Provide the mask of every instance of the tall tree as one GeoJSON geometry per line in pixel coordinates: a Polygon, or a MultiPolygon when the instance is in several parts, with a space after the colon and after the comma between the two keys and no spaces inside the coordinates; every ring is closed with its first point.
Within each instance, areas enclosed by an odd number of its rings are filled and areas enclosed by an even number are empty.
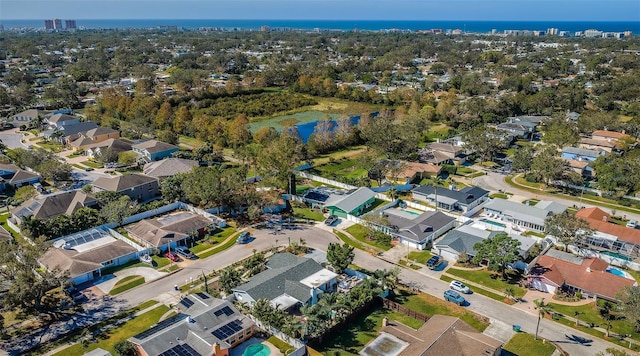
{"type": "Polygon", "coordinates": [[[620,313],[626,318],[626,320],[633,324],[636,332],[640,332],[640,288],[634,287],[624,287],[616,296],[620,301],[619,305],[618,305],[620,313]]]}
{"type": "Polygon", "coordinates": [[[551,311],[551,306],[548,304],[544,302],[545,297],[540,299],[535,299],[534,302],[535,308],[538,312],[538,316],[535,335],[535,341],[536,339],[537,341],[540,322],[542,317],[545,317],[546,315],[550,315],[551,311]]]}
{"type": "Polygon", "coordinates": [[[565,244],[565,251],[569,252],[568,245],[571,244],[581,245],[585,244],[588,238],[593,235],[594,231],[589,227],[589,223],[585,220],[581,218],[577,218],[572,214],[566,211],[562,212],[563,213],[550,215],[545,220],[545,231],[546,233],[555,237],[559,243],[565,244]]]}
{"type": "Polygon", "coordinates": [[[246,115],[242,114],[238,114],[229,124],[228,131],[229,140],[229,144],[233,147],[239,147],[248,143],[252,140],[252,136],[249,127],[249,121],[246,115]]]}
{"type": "Polygon", "coordinates": [[[475,153],[482,162],[492,161],[496,154],[505,147],[503,136],[496,128],[487,128],[480,126],[479,127],[472,129],[463,135],[465,142],[465,148],[475,153]]]}
{"type": "Polygon", "coordinates": [[[475,244],[474,248],[477,252],[473,259],[474,263],[479,264],[484,260],[488,260],[488,265],[490,269],[500,271],[502,274],[502,278],[506,280],[506,265],[520,259],[519,252],[520,243],[518,240],[511,238],[507,233],[500,233],[494,236],[475,244]]]}
{"type": "Polygon", "coordinates": [[[349,245],[345,243],[341,245],[337,243],[329,243],[327,250],[327,259],[332,265],[335,269],[337,273],[342,273],[344,270],[352,262],[355,255],[353,251],[354,247],[349,245]]]}
{"type": "Polygon", "coordinates": [[[552,147],[547,147],[534,156],[531,166],[531,175],[533,175],[536,180],[548,185],[553,181],[562,178],[567,166],[568,166],[567,162],[559,158],[556,149],[552,147]]]}

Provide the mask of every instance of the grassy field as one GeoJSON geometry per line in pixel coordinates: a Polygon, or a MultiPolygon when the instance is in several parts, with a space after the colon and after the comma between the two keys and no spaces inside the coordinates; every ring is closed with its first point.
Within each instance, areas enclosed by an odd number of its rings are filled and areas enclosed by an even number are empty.
{"type": "Polygon", "coordinates": [[[358,167],[358,157],[353,157],[351,158],[343,157],[339,159],[330,161],[324,164],[315,166],[310,172],[317,175],[330,179],[342,180],[339,178],[348,179],[356,179],[362,177],[367,176],[367,170],[363,168],[358,167]]]}
{"type": "Polygon", "coordinates": [[[145,278],[141,276],[135,275],[133,276],[129,276],[125,277],[116,283],[114,287],[110,290],[109,295],[116,295],[123,292],[145,283],[145,278]]]}
{"type": "Polygon", "coordinates": [[[294,212],[294,216],[297,218],[308,219],[316,221],[322,221],[324,220],[324,216],[321,212],[316,210],[312,210],[309,208],[293,207],[294,212]]]}
{"type": "Polygon", "coordinates": [[[101,163],[90,161],[86,160],[88,161],[84,161],[80,163],[88,167],[97,168],[103,168],[103,164],[101,163]]]}
{"type": "Polygon", "coordinates": [[[541,340],[535,340],[534,335],[526,333],[516,333],[503,348],[503,350],[508,352],[508,355],[527,356],[548,356],[552,355],[556,348],[552,343],[545,343],[541,340]]]}
{"type": "Polygon", "coordinates": [[[357,241],[355,241],[349,237],[345,234],[340,232],[335,229],[333,229],[333,233],[341,240],[349,245],[361,250],[368,250],[369,248],[362,244],[357,241]]]}
{"type": "Polygon", "coordinates": [[[499,278],[493,279],[491,278],[492,272],[485,269],[481,270],[463,270],[454,268],[450,268],[446,272],[455,276],[484,286],[502,292],[508,287],[514,288],[515,293],[515,297],[521,298],[526,292],[526,290],[516,285],[505,282],[499,278]]]}
{"type": "Polygon", "coordinates": [[[325,355],[343,355],[347,356],[358,355],[358,352],[370,341],[377,337],[382,325],[382,320],[385,316],[391,321],[396,321],[417,329],[423,324],[422,322],[395,311],[381,307],[376,309],[371,313],[362,315],[352,322],[348,326],[343,332],[328,340],[316,350],[325,355]]]}
{"type": "Polygon", "coordinates": [[[67,356],[82,355],[97,348],[101,348],[115,354],[114,345],[118,342],[129,338],[147,329],[152,325],[157,323],[159,320],[169,309],[166,305],[161,305],[153,309],[128,321],[124,324],[116,328],[107,331],[96,338],[96,342],[91,343],[85,349],[81,343],[75,344],[59,352],[54,354],[54,356],[67,356]]]}
{"type": "Polygon", "coordinates": [[[371,240],[367,238],[370,229],[362,225],[355,224],[345,229],[350,234],[356,239],[361,242],[381,249],[385,251],[391,249],[392,245],[387,245],[379,243],[375,240],[371,240]]]}

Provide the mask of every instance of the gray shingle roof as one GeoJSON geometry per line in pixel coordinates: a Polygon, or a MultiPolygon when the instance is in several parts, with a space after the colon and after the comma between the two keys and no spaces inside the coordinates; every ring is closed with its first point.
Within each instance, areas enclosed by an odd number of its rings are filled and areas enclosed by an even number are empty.
{"type": "MultiPolygon", "coordinates": [[[[452,190],[441,187],[437,188],[437,194],[439,200],[444,197],[452,199],[463,205],[468,205],[489,194],[489,191],[473,186],[474,187],[469,186],[459,190],[452,190]]],[[[434,187],[430,185],[423,185],[413,190],[412,192],[422,195],[427,196],[434,194],[434,187]]]]}
{"type": "Polygon", "coordinates": [[[583,156],[593,157],[597,157],[602,154],[603,151],[593,150],[574,147],[566,147],[562,149],[563,154],[564,153],[569,153],[578,155],[583,156]]]}
{"type": "Polygon", "coordinates": [[[263,299],[271,300],[283,294],[287,294],[295,298],[304,303],[311,297],[311,288],[301,284],[300,281],[309,276],[323,269],[321,265],[312,259],[303,257],[298,257],[289,253],[280,253],[273,256],[267,263],[268,269],[252,277],[250,281],[235,288],[235,290],[244,291],[250,295],[254,300],[263,299]]]}
{"type": "Polygon", "coordinates": [[[151,140],[144,141],[133,145],[132,148],[136,149],[145,150],[151,154],[153,153],[160,152],[176,148],[178,148],[177,146],[173,145],[163,142],[151,139],[151,140]]]}
{"type": "Polygon", "coordinates": [[[375,197],[376,193],[370,189],[366,187],[362,187],[357,189],[357,190],[332,204],[331,205],[345,212],[349,213],[353,211],[371,199],[375,197]]]}
{"type": "Polygon", "coordinates": [[[152,182],[157,182],[156,178],[134,173],[135,174],[127,174],[115,177],[101,177],[94,181],[93,184],[96,187],[111,191],[117,192],[121,192],[128,189],[152,182]]]}
{"type": "Polygon", "coordinates": [[[80,190],[72,190],[49,195],[39,196],[29,199],[14,209],[13,215],[17,217],[28,216],[32,216],[39,219],[46,219],[58,216],[64,214],[70,215],[82,207],[92,206],[96,204],[96,200],[80,190]]]}
{"type": "Polygon", "coordinates": [[[419,242],[430,236],[435,232],[441,229],[456,219],[438,211],[428,211],[412,219],[407,219],[404,214],[394,214],[394,212],[390,210],[386,210],[385,213],[390,225],[398,226],[399,230],[394,234],[419,242]]]}
{"type": "Polygon", "coordinates": [[[536,206],[528,206],[523,204],[502,199],[492,199],[485,204],[484,208],[501,212],[504,215],[511,216],[520,220],[527,221],[540,225],[544,225],[544,220],[552,213],[558,213],[564,211],[567,207],[558,203],[548,204],[543,201],[539,202],[536,206]]]}
{"type": "Polygon", "coordinates": [[[143,172],[146,175],[158,178],[160,178],[172,176],[178,173],[187,173],[192,171],[194,166],[195,167],[199,165],[198,161],[178,158],[168,158],[158,161],[149,163],[145,165],[143,172]]]}

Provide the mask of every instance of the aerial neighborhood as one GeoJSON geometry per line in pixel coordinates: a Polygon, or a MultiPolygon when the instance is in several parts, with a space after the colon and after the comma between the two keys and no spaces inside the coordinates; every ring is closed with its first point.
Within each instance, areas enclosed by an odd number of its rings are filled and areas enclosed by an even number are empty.
{"type": "Polygon", "coordinates": [[[527,34],[424,31],[342,31],[185,29],[171,27],[119,30],[56,30],[54,21],[51,30],[0,30],[0,354],[21,355],[466,355],[632,355],[640,351],[640,146],[640,40],[634,35],[588,39],[558,36],[556,28],[527,34]]]}

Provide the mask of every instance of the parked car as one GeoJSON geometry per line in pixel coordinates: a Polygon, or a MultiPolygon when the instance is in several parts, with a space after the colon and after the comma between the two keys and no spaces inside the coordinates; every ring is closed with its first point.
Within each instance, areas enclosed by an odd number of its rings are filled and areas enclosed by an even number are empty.
{"type": "Polygon", "coordinates": [[[439,256],[432,256],[426,263],[426,265],[429,269],[434,270],[443,263],[442,258],[439,256]]]}
{"type": "Polygon", "coordinates": [[[335,215],[331,215],[325,220],[325,224],[329,226],[333,225],[337,220],[338,222],[338,217],[335,215]]]}
{"type": "Polygon", "coordinates": [[[89,172],[94,170],[95,169],[91,167],[87,167],[83,169],[88,172],[89,172]]]}
{"type": "Polygon", "coordinates": [[[626,227],[632,228],[636,228],[637,226],[637,221],[633,220],[630,220],[626,225],[626,227]]]}
{"type": "Polygon", "coordinates": [[[461,293],[468,294],[471,292],[469,288],[461,282],[456,280],[454,280],[449,285],[451,289],[457,291],[461,293]]]}
{"type": "Polygon", "coordinates": [[[251,238],[250,233],[247,231],[245,231],[240,234],[236,241],[239,244],[244,244],[248,243],[251,238]]]}
{"type": "Polygon", "coordinates": [[[175,250],[177,254],[182,256],[188,259],[194,259],[198,257],[186,247],[184,246],[177,246],[175,250]]]}
{"type": "Polygon", "coordinates": [[[165,257],[171,260],[171,261],[176,262],[180,261],[180,259],[174,252],[168,251],[165,253],[165,257]]]}
{"type": "Polygon", "coordinates": [[[444,293],[444,299],[447,301],[452,302],[461,306],[465,304],[466,300],[457,292],[452,290],[446,290],[444,293]]]}

